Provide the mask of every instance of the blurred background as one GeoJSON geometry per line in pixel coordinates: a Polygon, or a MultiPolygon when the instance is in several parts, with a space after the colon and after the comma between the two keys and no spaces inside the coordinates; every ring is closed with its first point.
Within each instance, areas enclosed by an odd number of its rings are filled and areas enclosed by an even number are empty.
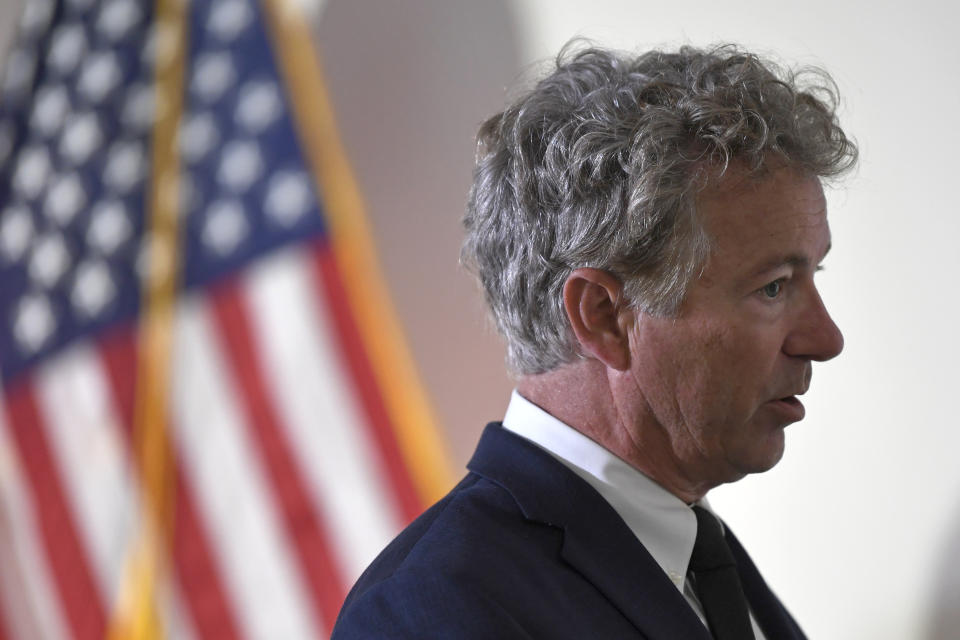
{"type": "MultiPolygon", "coordinates": [[[[927,0],[912,3],[854,2],[759,3],[754,1],[655,3],[620,0],[490,0],[482,3],[465,0],[305,0],[300,3],[322,61],[342,143],[366,206],[372,241],[393,307],[455,476],[459,476],[486,421],[501,419],[512,386],[503,368],[504,351],[485,314],[477,287],[458,265],[460,221],[470,180],[476,129],[571,38],[580,35],[604,46],[630,50],[732,41],[790,64],[815,64],[829,70],[841,90],[841,123],[860,143],[861,159],[857,172],[827,190],[834,247],[819,280],[823,297],[846,338],[846,350],[839,359],[816,367],[804,421],[788,429],[786,458],[772,471],[711,492],[711,503],[735,530],[766,577],[812,639],[960,639],[960,421],[953,403],[960,351],[955,335],[960,308],[954,276],[960,269],[960,219],[954,202],[960,129],[952,122],[960,107],[960,41],[954,35],[960,12],[955,5],[927,0]]],[[[23,2],[1,0],[0,52],[11,48],[23,2]]],[[[386,536],[372,539],[344,573],[347,583],[386,536]]],[[[187,623],[184,635],[204,635],[187,623]]]]}

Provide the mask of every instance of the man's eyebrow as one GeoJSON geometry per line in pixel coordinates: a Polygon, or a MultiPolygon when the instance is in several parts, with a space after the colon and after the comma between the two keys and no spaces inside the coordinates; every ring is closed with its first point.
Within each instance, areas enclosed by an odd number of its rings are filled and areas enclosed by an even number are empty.
{"type": "MultiPolygon", "coordinates": [[[[783,266],[790,266],[796,268],[805,268],[810,266],[811,262],[810,258],[806,255],[790,253],[792,254],[777,256],[757,266],[757,269],[752,270],[753,276],[758,276],[783,266]]],[[[823,260],[832,248],[832,244],[828,244],[824,253],[818,262],[823,260]]]]}

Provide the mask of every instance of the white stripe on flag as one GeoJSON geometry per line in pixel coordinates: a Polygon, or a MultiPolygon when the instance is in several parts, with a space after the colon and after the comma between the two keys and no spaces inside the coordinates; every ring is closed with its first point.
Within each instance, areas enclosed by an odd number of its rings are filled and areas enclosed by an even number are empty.
{"type": "Polygon", "coordinates": [[[173,426],[185,474],[192,480],[199,509],[203,514],[227,589],[233,598],[242,628],[249,638],[308,638],[318,636],[318,630],[299,575],[293,568],[291,552],[278,521],[277,509],[269,494],[260,461],[248,437],[246,422],[217,344],[206,306],[195,297],[182,304],[175,329],[173,388],[173,426]]]}
{"type": "Polygon", "coordinates": [[[73,509],[81,539],[100,590],[100,600],[108,607],[115,603],[121,584],[125,560],[137,531],[139,502],[135,493],[127,450],[105,381],[105,375],[96,352],[84,344],[66,350],[38,370],[36,385],[38,406],[45,425],[52,454],[62,474],[64,491],[73,509]]]}
{"type": "Polygon", "coordinates": [[[262,261],[249,271],[244,282],[256,345],[264,367],[266,384],[276,401],[283,426],[327,522],[336,556],[341,560],[349,587],[400,528],[401,520],[357,402],[358,397],[352,390],[348,371],[335,346],[329,319],[318,311],[317,289],[311,281],[313,276],[311,264],[302,250],[284,250],[262,261]]]}
{"type": "Polygon", "coordinates": [[[60,607],[48,562],[40,545],[41,536],[18,457],[17,450],[6,421],[6,411],[0,394],[0,604],[14,638],[26,640],[59,640],[68,638],[64,614],[60,607]]]}
{"type": "MultiPolygon", "coordinates": [[[[63,472],[65,488],[73,506],[101,592],[102,600],[112,611],[124,586],[124,571],[136,544],[141,504],[131,462],[132,457],[109,389],[106,372],[99,354],[90,345],[84,344],[69,349],[41,369],[37,379],[37,395],[54,456],[63,472]]],[[[183,604],[170,586],[169,580],[159,588],[161,616],[173,639],[194,637],[184,616],[183,604]]]]}
{"type": "Polygon", "coordinates": [[[175,583],[166,579],[160,586],[158,596],[160,602],[159,606],[164,624],[164,630],[169,640],[196,640],[198,636],[192,620],[187,613],[188,610],[179,590],[171,586],[175,583]]]}

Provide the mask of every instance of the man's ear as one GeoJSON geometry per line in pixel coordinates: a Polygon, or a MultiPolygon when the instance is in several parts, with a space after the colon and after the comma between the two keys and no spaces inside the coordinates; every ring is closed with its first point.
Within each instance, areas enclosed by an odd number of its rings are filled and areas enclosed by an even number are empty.
{"type": "Polygon", "coordinates": [[[564,283],[563,294],[564,307],[573,332],[583,353],[600,361],[609,367],[619,370],[629,369],[630,361],[629,342],[626,327],[619,321],[622,310],[623,286],[617,277],[603,270],[585,267],[573,270],[564,283]]]}

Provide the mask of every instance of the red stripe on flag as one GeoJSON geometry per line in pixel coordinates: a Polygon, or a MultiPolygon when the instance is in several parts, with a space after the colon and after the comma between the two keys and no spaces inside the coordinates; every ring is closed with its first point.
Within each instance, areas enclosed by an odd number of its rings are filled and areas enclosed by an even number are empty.
{"type": "MultiPolygon", "coordinates": [[[[180,465],[176,461],[174,530],[173,534],[174,562],[180,587],[200,637],[230,640],[243,638],[217,568],[208,537],[194,500],[192,488],[180,465]]],[[[137,364],[136,338],[131,330],[117,331],[99,344],[99,352],[109,376],[111,388],[128,446],[132,440],[137,364]]]]}
{"type": "Polygon", "coordinates": [[[222,339],[253,436],[280,505],[284,524],[299,558],[312,600],[324,623],[329,634],[346,594],[344,574],[332,550],[327,526],[314,504],[295,457],[284,434],[273,399],[268,392],[244,301],[236,280],[232,278],[213,287],[210,292],[219,335],[222,339]]]}
{"type": "Polygon", "coordinates": [[[0,598],[0,640],[7,640],[14,637],[12,628],[9,625],[5,610],[5,604],[2,598],[0,598]]]}
{"type": "Polygon", "coordinates": [[[42,539],[66,617],[74,638],[78,640],[101,640],[105,631],[104,608],[61,482],[61,477],[46,438],[44,425],[29,378],[24,376],[7,389],[6,400],[9,423],[23,463],[40,527],[42,539]]]}
{"type": "Polygon", "coordinates": [[[418,495],[398,444],[394,425],[387,410],[366,349],[357,327],[335,259],[326,240],[321,239],[313,244],[311,252],[317,278],[315,282],[321,300],[327,301],[318,312],[330,315],[336,330],[337,338],[335,346],[340,350],[352,378],[368,425],[395,494],[395,500],[405,521],[411,521],[420,514],[425,506],[418,495]]]}

